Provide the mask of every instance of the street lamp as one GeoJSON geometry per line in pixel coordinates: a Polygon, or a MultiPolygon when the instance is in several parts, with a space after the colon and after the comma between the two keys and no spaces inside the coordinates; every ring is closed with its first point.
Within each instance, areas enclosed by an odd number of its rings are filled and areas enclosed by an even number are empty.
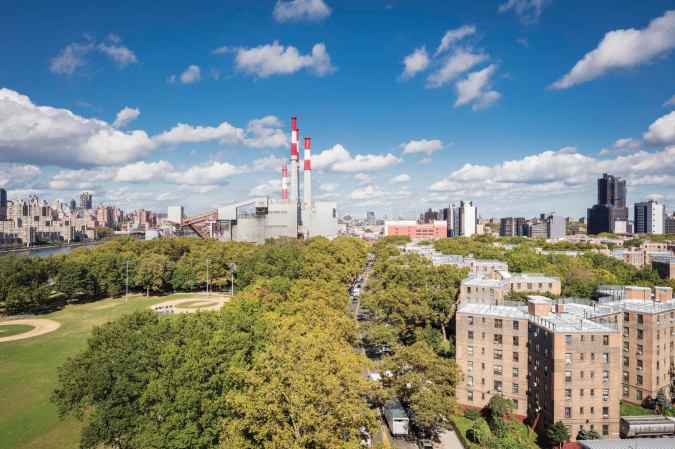
{"type": "Polygon", "coordinates": [[[125,297],[125,301],[128,301],[129,280],[129,265],[130,261],[129,260],[125,260],[124,262],[126,266],[126,282],[125,297]]]}
{"type": "Polygon", "coordinates": [[[237,270],[237,266],[236,263],[230,263],[229,266],[231,273],[231,297],[235,296],[234,295],[234,274],[235,274],[237,270]]]}
{"type": "Polygon", "coordinates": [[[209,288],[209,264],[211,261],[210,259],[206,259],[206,285],[207,297],[211,296],[210,295],[209,288]]]}

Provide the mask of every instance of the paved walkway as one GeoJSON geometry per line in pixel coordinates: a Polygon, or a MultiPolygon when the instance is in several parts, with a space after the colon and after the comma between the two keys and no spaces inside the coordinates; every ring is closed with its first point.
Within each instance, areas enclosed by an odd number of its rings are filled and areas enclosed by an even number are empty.
{"type": "Polygon", "coordinates": [[[439,434],[443,449],[463,449],[463,445],[461,443],[454,430],[449,430],[439,434]]]}
{"type": "Polygon", "coordinates": [[[230,296],[216,296],[212,294],[209,298],[205,295],[166,301],[152,306],[150,308],[158,312],[164,312],[170,310],[174,313],[193,313],[197,311],[204,311],[219,310],[226,302],[230,300],[230,296]],[[189,307],[181,308],[176,306],[185,303],[193,303],[189,307]],[[207,307],[199,307],[200,302],[203,305],[217,303],[207,307]]]}
{"type": "Polygon", "coordinates": [[[29,325],[35,327],[31,330],[20,334],[0,338],[0,342],[5,342],[19,340],[37,336],[52,332],[59,328],[61,324],[56,321],[48,319],[18,319],[16,320],[9,320],[0,322],[0,326],[7,325],[29,325]]]}

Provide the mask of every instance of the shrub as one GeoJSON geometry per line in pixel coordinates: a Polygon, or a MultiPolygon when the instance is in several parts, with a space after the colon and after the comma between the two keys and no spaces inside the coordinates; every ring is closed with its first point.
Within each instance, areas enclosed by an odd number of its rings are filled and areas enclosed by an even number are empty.
{"type": "Polygon", "coordinates": [[[476,409],[468,409],[464,411],[463,416],[467,419],[474,421],[479,418],[480,418],[480,411],[476,409]]]}

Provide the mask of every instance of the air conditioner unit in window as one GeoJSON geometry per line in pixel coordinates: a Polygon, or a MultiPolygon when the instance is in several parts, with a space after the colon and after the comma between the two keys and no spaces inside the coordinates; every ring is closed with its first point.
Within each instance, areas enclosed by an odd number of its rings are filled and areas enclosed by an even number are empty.
{"type": "Polygon", "coordinates": [[[608,396],[604,396],[603,399],[603,401],[608,401],[609,399],[609,397],[608,396]]]}
{"type": "Polygon", "coordinates": [[[603,379],[603,383],[605,383],[609,381],[609,379],[603,379]]]}
{"type": "Polygon", "coordinates": [[[603,415],[603,419],[607,419],[610,417],[607,415],[603,415]]]}
{"type": "Polygon", "coordinates": [[[642,370],[643,369],[640,365],[639,367],[638,365],[637,370],[642,370]]]}

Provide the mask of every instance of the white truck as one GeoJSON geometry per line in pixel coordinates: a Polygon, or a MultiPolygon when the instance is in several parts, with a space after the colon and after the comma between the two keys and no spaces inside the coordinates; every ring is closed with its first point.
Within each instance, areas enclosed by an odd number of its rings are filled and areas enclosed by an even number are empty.
{"type": "Polygon", "coordinates": [[[407,413],[398,400],[385,403],[383,407],[383,415],[393,436],[401,436],[409,434],[409,428],[410,420],[407,413]]]}

